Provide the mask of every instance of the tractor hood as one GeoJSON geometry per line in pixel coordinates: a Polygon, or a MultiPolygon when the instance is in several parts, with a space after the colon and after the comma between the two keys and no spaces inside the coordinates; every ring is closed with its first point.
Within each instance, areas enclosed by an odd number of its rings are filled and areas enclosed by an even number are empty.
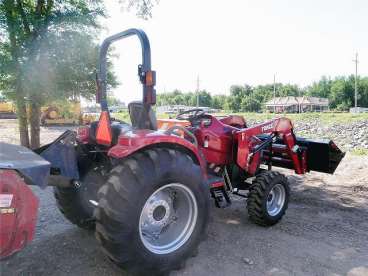
{"type": "Polygon", "coordinates": [[[16,170],[24,177],[27,184],[32,185],[37,185],[43,188],[47,186],[48,181],[48,177],[50,173],[50,163],[37,154],[32,151],[31,150],[21,146],[10,144],[0,142],[0,169],[9,169],[16,170]]]}

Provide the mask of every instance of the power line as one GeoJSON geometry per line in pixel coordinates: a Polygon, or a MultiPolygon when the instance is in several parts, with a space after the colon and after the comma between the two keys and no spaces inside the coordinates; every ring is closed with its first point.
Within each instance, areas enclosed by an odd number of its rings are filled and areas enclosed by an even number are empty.
{"type": "Polygon", "coordinates": [[[197,75],[196,90],[197,97],[197,101],[196,105],[198,109],[199,106],[199,91],[200,81],[199,74],[197,75]]]}
{"type": "Polygon", "coordinates": [[[357,80],[358,76],[358,62],[359,64],[358,57],[358,53],[356,53],[355,57],[356,58],[352,61],[355,62],[355,108],[357,108],[357,103],[358,89],[357,84],[358,78],[357,80]]]}
{"type": "Polygon", "coordinates": [[[276,107],[275,103],[276,93],[276,86],[275,79],[275,75],[274,73],[274,77],[273,81],[274,79],[273,86],[273,99],[274,109],[274,113],[276,113],[276,107]]]}

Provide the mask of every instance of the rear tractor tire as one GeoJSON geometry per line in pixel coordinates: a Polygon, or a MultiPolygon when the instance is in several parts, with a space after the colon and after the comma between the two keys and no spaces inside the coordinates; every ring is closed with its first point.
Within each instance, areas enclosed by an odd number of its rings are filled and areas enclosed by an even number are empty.
{"type": "Polygon", "coordinates": [[[208,218],[210,193],[203,180],[201,170],[188,155],[176,150],[170,149],[157,148],[142,151],[122,160],[111,172],[108,181],[98,192],[99,204],[95,211],[96,223],[96,237],[100,243],[103,250],[111,260],[124,269],[134,274],[152,275],[166,273],[170,271],[182,268],[186,259],[194,254],[199,243],[203,238],[208,218]]]}
{"type": "Polygon", "coordinates": [[[288,206],[290,191],[287,179],[284,175],[278,172],[271,171],[267,171],[257,175],[249,190],[247,205],[250,220],[259,225],[266,226],[270,226],[276,224],[283,216],[288,206]]]}
{"type": "Polygon", "coordinates": [[[59,209],[64,216],[71,222],[81,228],[88,230],[93,230],[95,227],[95,222],[93,214],[97,204],[97,190],[105,183],[106,179],[98,170],[91,169],[81,177],[80,181],[74,183],[73,187],[64,188],[58,187],[54,187],[54,195],[59,209]]]}

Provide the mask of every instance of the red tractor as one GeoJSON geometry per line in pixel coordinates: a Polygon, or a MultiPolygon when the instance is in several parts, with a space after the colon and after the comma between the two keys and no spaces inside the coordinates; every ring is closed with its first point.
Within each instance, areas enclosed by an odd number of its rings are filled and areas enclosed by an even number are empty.
{"type": "Polygon", "coordinates": [[[73,223],[85,229],[94,229],[97,239],[106,255],[118,265],[134,273],[163,273],[180,268],[184,261],[193,254],[202,238],[207,224],[211,196],[217,208],[231,205],[231,194],[246,197],[249,218],[258,225],[268,226],[277,223],[285,213],[288,206],[290,192],[287,179],[283,174],[272,170],[273,166],[292,169],[299,175],[312,170],[333,174],[344,155],[332,141],[316,141],[298,138],[294,135],[292,121],[282,117],[249,128],[242,116],[215,117],[199,109],[189,110],[178,115],[174,125],[164,130],[157,130],[157,121],[152,107],[155,103],[155,72],[151,70],[150,44],[146,34],[142,30],[130,29],[105,39],[100,50],[99,70],[97,77],[97,99],[102,109],[99,121],[79,129],[77,133],[69,130],[52,143],[35,151],[51,164],[49,184],[55,186],[55,197],[61,212],[73,223]],[[138,75],[143,87],[143,101],[129,104],[130,124],[111,118],[106,99],[106,55],[111,42],[134,35],[139,38],[142,48],[142,64],[138,66],[138,75]]]}

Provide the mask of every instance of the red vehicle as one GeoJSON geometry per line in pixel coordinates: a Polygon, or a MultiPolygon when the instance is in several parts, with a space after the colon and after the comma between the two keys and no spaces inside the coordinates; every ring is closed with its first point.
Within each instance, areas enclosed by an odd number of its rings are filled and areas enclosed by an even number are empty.
{"type": "Polygon", "coordinates": [[[28,149],[20,146],[6,144],[0,142],[0,234],[0,259],[7,257],[21,250],[33,239],[37,220],[38,206],[38,199],[32,192],[28,185],[35,185],[46,186],[48,177],[50,170],[50,163],[28,149]]]}
{"type": "Polygon", "coordinates": [[[118,265],[134,273],[164,273],[181,267],[187,258],[192,255],[202,238],[207,224],[210,200],[210,195],[217,207],[225,207],[231,204],[231,194],[246,197],[249,217],[255,223],[266,226],[275,224],[282,218],[288,206],[289,190],[287,178],[280,173],[272,170],[274,166],[292,169],[299,175],[312,170],[328,173],[333,173],[344,155],[332,141],[316,141],[298,138],[294,135],[292,123],[287,118],[280,118],[249,128],[241,115],[217,118],[199,109],[189,110],[178,115],[176,119],[184,123],[171,126],[165,130],[157,130],[157,121],[152,107],[155,103],[155,72],[151,70],[150,47],[146,34],[142,30],[130,29],[106,39],[101,46],[99,70],[97,80],[98,87],[97,98],[102,110],[99,121],[81,128],[77,132],[67,131],[54,142],[37,150],[38,154],[51,163],[49,185],[55,186],[55,197],[61,211],[70,221],[83,228],[95,230],[97,239],[106,255],[118,265]],[[142,64],[138,66],[138,75],[143,87],[143,100],[128,105],[132,125],[111,118],[106,99],[106,54],[111,42],[134,35],[138,36],[142,47],[142,64]]]}

